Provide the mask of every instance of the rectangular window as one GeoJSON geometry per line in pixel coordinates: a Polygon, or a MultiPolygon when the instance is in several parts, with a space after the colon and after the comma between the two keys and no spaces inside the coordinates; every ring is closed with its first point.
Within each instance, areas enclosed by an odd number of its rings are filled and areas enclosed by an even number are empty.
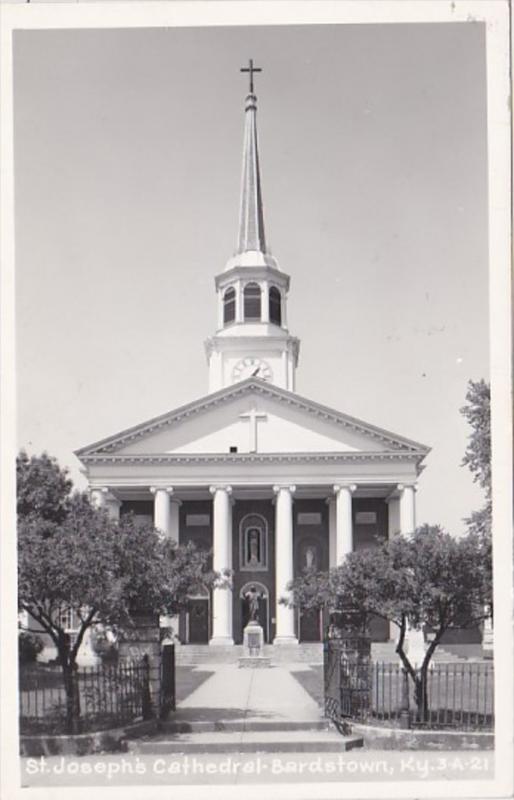
{"type": "Polygon", "coordinates": [[[61,627],[65,630],[73,630],[73,613],[72,609],[67,609],[59,614],[59,623],[61,627]]]}
{"type": "Polygon", "coordinates": [[[377,513],[373,511],[358,511],[355,516],[355,520],[356,524],[376,524],[377,520],[377,513]]]}
{"type": "Polygon", "coordinates": [[[209,514],[186,514],[186,526],[192,527],[209,526],[210,522],[210,518],[209,514]]]}
{"type": "Polygon", "coordinates": [[[321,525],[321,513],[317,512],[300,512],[297,516],[297,521],[299,525],[321,525]]]}

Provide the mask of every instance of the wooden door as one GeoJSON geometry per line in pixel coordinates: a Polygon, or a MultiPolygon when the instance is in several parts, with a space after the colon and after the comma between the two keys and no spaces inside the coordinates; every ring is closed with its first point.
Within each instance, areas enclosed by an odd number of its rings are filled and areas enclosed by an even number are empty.
{"type": "Polygon", "coordinates": [[[317,642],[321,641],[321,612],[317,609],[306,609],[300,612],[300,626],[299,637],[301,642],[317,642]]]}
{"type": "Polygon", "coordinates": [[[207,644],[209,635],[208,614],[208,598],[197,598],[191,600],[189,604],[189,643],[202,644],[207,644]]]}

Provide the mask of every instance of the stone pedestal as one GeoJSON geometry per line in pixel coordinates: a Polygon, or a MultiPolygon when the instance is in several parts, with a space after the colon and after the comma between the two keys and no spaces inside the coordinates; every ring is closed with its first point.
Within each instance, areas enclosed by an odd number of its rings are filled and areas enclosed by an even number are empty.
{"type": "Polygon", "coordinates": [[[271,659],[263,655],[264,641],[264,635],[262,627],[255,621],[251,621],[245,628],[243,634],[244,655],[239,658],[239,667],[248,668],[266,668],[270,667],[271,659]]]}

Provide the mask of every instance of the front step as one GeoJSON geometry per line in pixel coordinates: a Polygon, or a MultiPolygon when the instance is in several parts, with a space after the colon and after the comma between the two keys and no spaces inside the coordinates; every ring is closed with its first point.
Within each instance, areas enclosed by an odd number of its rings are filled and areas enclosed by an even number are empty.
{"type": "Polygon", "coordinates": [[[248,719],[224,721],[180,719],[178,711],[176,718],[159,722],[158,729],[161,735],[189,733],[240,732],[291,731],[324,731],[333,730],[328,719],[301,721],[295,720],[276,722],[277,721],[248,719]]]}
{"type": "Polygon", "coordinates": [[[259,753],[292,753],[307,752],[311,753],[334,752],[342,752],[357,748],[363,747],[363,739],[359,736],[343,736],[331,731],[278,730],[265,732],[253,731],[209,732],[177,734],[170,738],[170,734],[127,742],[128,751],[137,754],[172,754],[259,753]]]}
{"type": "MultiPolygon", "coordinates": [[[[180,666],[191,666],[207,664],[215,664],[238,663],[239,658],[244,655],[243,645],[224,646],[220,645],[182,645],[175,648],[175,654],[176,664],[180,666]]],[[[323,643],[301,643],[297,645],[265,645],[263,651],[264,656],[271,659],[271,665],[277,665],[290,663],[323,664],[323,643]]],[[[372,642],[371,651],[372,660],[376,662],[399,663],[399,659],[395,651],[395,642],[372,642]]],[[[432,658],[432,662],[453,663],[463,663],[470,659],[463,653],[459,654],[438,646],[432,658]]],[[[473,651],[472,660],[482,660],[473,651]]]]}
{"type": "MultiPolygon", "coordinates": [[[[237,663],[244,654],[243,645],[209,645],[180,645],[175,648],[175,661],[178,666],[188,666],[208,664],[216,664],[237,663]]],[[[298,645],[265,645],[263,649],[263,655],[271,660],[272,665],[292,663],[323,664],[323,643],[302,643],[298,645]]]]}

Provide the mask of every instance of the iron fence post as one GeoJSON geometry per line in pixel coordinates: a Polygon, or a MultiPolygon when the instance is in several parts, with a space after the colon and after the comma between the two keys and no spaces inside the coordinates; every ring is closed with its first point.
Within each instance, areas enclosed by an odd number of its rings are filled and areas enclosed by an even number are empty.
{"type": "Polygon", "coordinates": [[[162,641],[161,664],[161,692],[160,715],[160,719],[166,719],[171,711],[175,711],[176,707],[175,678],[175,647],[173,641],[166,639],[162,641]]]}
{"type": "Polygon", "coordinates": [[[144,720],[153,719],[153,713],[152,700],[150,686],[150,662],[148,654],[145,654],[142,659],[144,672],[143,678],[142,697],[142,715],[144,720]]]}

